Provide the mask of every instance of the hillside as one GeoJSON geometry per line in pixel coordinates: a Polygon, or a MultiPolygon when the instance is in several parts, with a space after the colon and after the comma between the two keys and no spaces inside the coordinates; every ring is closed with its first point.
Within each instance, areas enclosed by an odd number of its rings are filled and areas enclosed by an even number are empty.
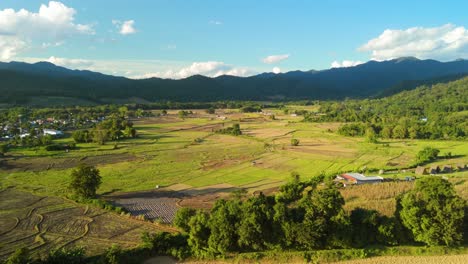
{"type": "Polygon", "coordinates": [[[20,104],[37,104],[33,98],[38,96],[47,97],[66,97],[84,100],[95,103],[120,102],[129,102],[129,97],[136,100],[157,101],[207,101],[230,100],[279,100],[318,99],[322,100],[331,99],[362,98],[393,94],[403,90],[410,90],[421,84],[426,83],[451,80],[468,74],[468,60],[459,60],[445,63],[432,60],[420,60],[413,58],[401,58],[393,60],[380,62],[372,61],[354,67],[344,68],[336,68],[320,71],[296,71],[280,74],[266,73],[250,77],[221,76],[213,78],[198,75],[179,80],[153,78],[140,80],[136,80],[87,71],[71,70],[44,62],[33,64],[15,62],[5,63],[0,63],[0,90],[2,94],[1,103],[20,104]]]}
{"type": "Polygon", "coordinates": [[[322,102],[320,110],[321,116],[311,114],[305,117],[307,121],[320,121],[357,122],[363,125],[352,124],[346,127],[341,131],[344,135],[358,136],[367,133],[366,129],[371,128],[378,135],[383,138],[396,138],[401,139],[406,138],[419,139],[454,138],[465,138],[468,134],[468,77],[459,80],[446,83],[440,83],[432,85],[424,85],[410,91],[404,91],[389,97],[370,100],[349,100],[338,102],[322,102]]]}

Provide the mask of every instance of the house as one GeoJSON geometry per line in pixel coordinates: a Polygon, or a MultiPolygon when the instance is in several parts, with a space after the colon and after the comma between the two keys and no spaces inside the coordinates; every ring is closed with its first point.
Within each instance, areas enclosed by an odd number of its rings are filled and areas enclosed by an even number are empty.
{"type": "Polygon", "coordinates": [[[48,135],[55,136],[59,137],[57,136],[63,136],[63,132],[59,130],[49,129],[44,129],[43,131],[43,135],[48,135]]]}
{"type": "Polygon", "coordinates": [[[449,165],[444,165],[443,167],[442,165],[441,172],[444,173],[451,173],[452,171],[452,167],[449,165]]]}
{"type": "Polygon", "coordinates": [[[359,184],[378,183],[383,182],[383,177],[379,176],[371,176],[367,177],[359,173],[346,173],[339,176],[339,177],[346,180],[347,181],[354,184],[359,184]]]}
{"type": "Polygon", "coordinates": [[[427,175],[428,173],[425,167],[419,166],[415,169],[415,175],[427,175]]]}
{"type": "Polygon", "coordinates": [[[430,166],[429,173],[430,174],[436,174],[440,172],[440,170],[439,166],[435,165],[431,167],[430,166]]]}

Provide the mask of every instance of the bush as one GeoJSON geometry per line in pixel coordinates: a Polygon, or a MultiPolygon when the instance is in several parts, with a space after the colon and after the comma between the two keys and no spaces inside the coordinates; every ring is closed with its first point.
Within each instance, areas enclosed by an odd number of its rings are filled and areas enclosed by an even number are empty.
{"type": "Polygon", "coordinates": [[[298,146],[300,142],[298,139],[293,138],[292,140],[291,138],[291,146],[298,146]]]}
{"type": "Polygon", "coordinates": [[[417,153],[416,160],[417,164],[421,164],[429,162],[436,160],[440,150],[430,147],[426,147],[417,153]]]}
{"type": "Polygon", "coordinates": [[[18,249],[6,260],[5,264],[27,264],[32,263],[32,259],[31,259],[29,250],[26,248],[21,248],[19,249],[18,249]]]}
{"type": "Polygon", "coordinates": [[[75,143],[72,143],[68,144],[54,144],[46,146],[45,149],[48,151],[62,151],[66,150],[75,149],[76,147],[75,143]]]}
{"type": "Polygon", "coordinates": [[[49,264],[81,264],[86,263],[85,254],[85,250],[82,248],[76,248],[72,249],[65,249],[55,250],[49,253],[49,256],[42,262],[49,264]]]}

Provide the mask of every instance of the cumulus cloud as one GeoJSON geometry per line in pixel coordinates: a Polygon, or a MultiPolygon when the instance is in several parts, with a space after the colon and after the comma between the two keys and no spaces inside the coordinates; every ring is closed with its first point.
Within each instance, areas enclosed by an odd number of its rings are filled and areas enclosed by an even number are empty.
{"type": "Polygon", "coordinates": [[[133,34],[137,32],[137,31],[134,26],[135,22],[134,20],[121,21],[117,20],[112,20],[112,23],[118,27],[119,31],[120,34],[125,35],[133,34]]]}
{"type": "Polygon", "coordinates": [[[348,60],[344,60],[341,62],[337,61],[333,61],[331,65],[331,68],[351,67],[356,66],[363,63],[362,61],[354,61],[348,60]]]}
{"type": "Polygon", "coordinates": [[[256,72],[250,69],[242,67],[236,67],[232,65],[226,64],[224,62],[212,61],[206,62],[193,62],[190,66],[184,67],[177,69],[169,69],[169,70],[152,73],[148,73],[141,75],[133,76],[133,78],[139,79],[155,77],[164,78],[177,79],[181,79],[186,78],[190,76],[197,75],[202,75],[210,77],[217,77],[223,75],[227,75],[240,76],[244,77],[249,76],[256,74],[256,72]]]}
{"type": "Polygon", "coordinates": [[[74,35],[81,34],[93,34],[95,33],[91,25],[77,24],[73,21],[76,13],[75,9],[68,7],[60,2],[51,1],[46,5],[42,4],[37,12],[33,12],[23,9],[16,11],[11,8],[0,10],[0,59],[5,60],[10,59],[29,47],[36,41],[43,43],[59,43],[68,38],[74,35]]]}
{"type": "Polygon", "coordinates": [[[443,60],[451,60],[459,58],[464,58],[468,57],[468,30],[461,26],[456,26],[452,24],[447,24],[439,27],[426,28],[424,27],[414,27],[402,30],[396,29],[387,29],[382,34],[375,38],[370,40],[359,48],[360,51],[371,52],[372,59],[377,60],[385,60],[407,56],[414,56],[423,59],[429,58],[443,60]]]}
{"type": "Polygon", "coordinates": [[[290,55],[288,54],[283,54],[281,55],[271,55],[264,58],[262,60],[264,63],[269,64],[277,63],[285,60],[289,58],[290,55]]]}

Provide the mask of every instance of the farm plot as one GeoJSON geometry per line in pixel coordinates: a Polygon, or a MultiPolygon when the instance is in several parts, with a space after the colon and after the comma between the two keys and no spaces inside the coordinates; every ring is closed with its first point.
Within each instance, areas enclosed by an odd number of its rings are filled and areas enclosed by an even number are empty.
{"type": "Polygon", "coordinates": [[[97,254],[116,243],[124,248],[136,247],[140,242],[140,236],[143,231],[154,232],[163,230],[172,231],[173,229],[124,217],[95,208],[91,209],[57,197],[42,197],[10,188],[0,191],[0,261],[6,258],[17,249],[23,247],[29,248],[33,254],[40,256],[46,254],[53,249],[81,245],[86,246],[88,254],[97,254]]]}
{"type": "Polygon", "coordinates": [[[175,193],[163,191],[160,192],[156,191],[145,191],[147,192],[131,193],[115,196],[112,199],[115,205],[125,208],[128,211],[134,216],[143,216],[147,219],[152,220],[158,220],[164,223],[171,223],[174,219],[177,208],[176,204],[179,199],[175,197],[175,193]]]}

